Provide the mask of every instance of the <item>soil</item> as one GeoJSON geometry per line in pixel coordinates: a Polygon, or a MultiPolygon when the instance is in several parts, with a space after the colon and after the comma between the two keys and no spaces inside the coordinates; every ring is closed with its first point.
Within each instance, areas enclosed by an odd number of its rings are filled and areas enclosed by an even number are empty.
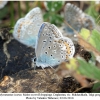
{"type": "Polygon", "coordinates": [[[30,48],[31,47],[26,47],[26,46],[21,44],[17,41],[13,39],[7,46],[8,52],[10,55],[11,56],[9,61],[8,62],[7,66],[6,67],[6,62],[7,58],[3,51],[3,44],[5,41],[6,40],[2,40],[0,37],[0,80],[3,76],[7,75],[11,75],[16,73],[20,71],[21,70],[27,69],[31,67],[31,61],[34,56],[34,49],[30,48]]]}
{"type": "MultiPolygon", "coordinates": [[[[31,67],[32,58],[36,57],[35,56],[34,48],[28,47],[20,43],[14,39],[13,39],[7,44],[7,48],[9,55],[10,53],[10,58],[8,61],[8,63],[6,63],[7,61],[7,57],[4,52],[3,44],[10,39],[8,37],[13,37],[10,35],[11,36],[7,35],[6,36],[3,40],[0,36],[0,80],[0,92],[3,93],[39,93],[45,93],[43,92],[52,93],[71,93],[75,91],[76,90],[81,87],[80,83],[76,81],[73,77],[69,76],[67,76],[60,78],[54,72],[54,70],[50,68],[44,69],[44,70],[40,68],[38,70],[37,67],[34,71],[34,68],[31,67]]],[[[87,61],[91,58],[91,57],[90,53],[84,50],[80,45],[76,44],[75,45],[76,50],[75,57],[77,54],[81,56],[87,61]]],[[[77,92],[91,92],[91,87],[89,88],[84,88],[77,92]]],[[[5,34],[5,30],[3,33],[5,34]]]]}

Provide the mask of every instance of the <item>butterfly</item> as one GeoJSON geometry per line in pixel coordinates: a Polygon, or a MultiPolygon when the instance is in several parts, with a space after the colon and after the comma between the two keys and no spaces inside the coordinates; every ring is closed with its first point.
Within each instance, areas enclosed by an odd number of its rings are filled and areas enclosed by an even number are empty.
{"type": "Polygon", "coordinates": [[[64,25],[67,26],[63,29],[67,32],[66,33],[70,35],[71,33],[73,35],[74,34],[73,28],[74,30],[76,30],[77,32],[81,32],[79,31],[83,28],[86,28],[90,30],[94,29],[95,25],[94,19],[90,16],[84,13],[81,9],[74,5],[70,3],[67,3],[65,6],[64,10],[64,14],[65,22],[67,22],[73,29],[72,29],[66,24],[64,25]]]}
{"type": "MultiPolygon", "coordinates": [[[[67,61],[68,59],[73,57],[75,50],[75,49],[74,45],[71,39],[67,37],[64,37],[57,27],[53,24],[47,23],[49,22],[44,22],[41,26],[39,31],[37,40],[35,49],[36,59],[36,63],[35,61],[37,67],[41,66],[43,68],[48,67],[52,67],[58,65],[62,62],[67,61]]],[[[34,60],[33,61],[34,63],[34,60]]]]}
{"type": "Polygon", "coordinates": [[[39,7],[35,7],[37,8],[33,8],[28,14],[27,13],[25,17],[19,19],[16,23],[14,27],[13,36],[13,37],[21,43],[25,45],[30,47],[31,46],[33,48],[35,48],[35,46],[37,38],[38,32],[40,27],[43,22],[43,20],[40,8],[39,7]]]}

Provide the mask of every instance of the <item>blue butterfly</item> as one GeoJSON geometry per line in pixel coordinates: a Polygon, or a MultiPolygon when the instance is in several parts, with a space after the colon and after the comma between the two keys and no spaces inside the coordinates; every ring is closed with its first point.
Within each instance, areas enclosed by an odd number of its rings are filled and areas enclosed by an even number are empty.
{"type": "Polygon", "coordinates": [[[15,39],[19,41],[21,43],[25,45],[30,46],[33,48],[35,48],[35,46],[37,38],[38,32],[40,27],[43,22],[43,20],[40,8],[39,7],[35,7],[37,8],[33,8],[28,14],[27,13],[25,17],[19,19],[16,23],[14,27],[13,35],[15,39]]]}
{"type": "Polygon", "coordinates": [[[73,29],[71,29],[66,23],[65,26],[64,30],[65,30],[67,34],[71,35],[75,34],[73,30],[74,29],[75,30],[78,32],[81,32],[79,31],[83,28],[86,28],[90,30],[94,29],[95,25],[94,19],[90,16],[84,13],[81,9],[74,5],[69,3],[68,2],[65,6],[64,10],[64,14],[65,22],[67,22],[73,29]]]}
{"type": "MultiPolygon", "coordinates": [[[[35,49],[36,57],[36,66],[39,66],[37,67],[41,66],[43,68],[48,67],[52,67],[57,65],[63,62],[69,60],[67,59],[72,58],[75,52],[75,48],[73,42],[72,43],[71,39],[68,38],[63,36],[62,34],[55,25],[51,24],[47,22],[44,22],[41,26],[39,31],[37,40],[35,49]]],[[[33,61],[34,63],[34,58],[33,61]]]]}

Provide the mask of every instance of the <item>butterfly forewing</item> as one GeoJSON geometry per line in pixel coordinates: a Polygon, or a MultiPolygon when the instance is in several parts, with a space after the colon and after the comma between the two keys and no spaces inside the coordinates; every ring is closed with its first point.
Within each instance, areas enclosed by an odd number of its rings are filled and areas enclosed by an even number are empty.
{"type": "Polygon", "coordinates": [[[35,46],[38,33],[39,30],[41,25],[43,22],[42,16],[40,8],[37,7],[33,9],[23,18],[19,19],[14,27],[14,31],[13,34],[14,38],[18,40],[20,42],[28,46],[32,46],[34,49],[35,46]]]}
{"type": "Polygon", "coordinates": [[[57,27],[56,26],[46,22],[44,22],[41,26],[39,31],[38,36],[36,48],[36,52],[37,56],[41,54],[41,52],[45,50],[48,46],[49,45],[51,45],[53,41],[57,39],[58,38],[62,37],[62,35],[58,30],[57,32],[57,27]],[[55,38],[55,39],[54,40],[54,38],[55,38]]]}
{"type": "Polygon", "coordinates": [[[65,15],[64,13],[65,17],[65,21],[73,28],[77,31],[79,31],[79,30],[82,26],[82,20],[85,15],[84,14],[83,12],[82,14],[82,10],[77,7],[76,6],[69,3],[67,3],[64,10],[65,15]]]}
{"type": "Polygon", "coordinates": [[[90,16],[86,14],[79,8],[73,4],[67,3],[65,6],[64,11],[65,25],[65,30],[68,35],[69,33],[69,35],[74,33],[74,29],[75,30],[78,32],[81,32],[79,31],[83,28],[86,28],[90,30],[94,29],[95,24],[94,19],[90,16]],[[70,26],[73,28],[68,27],[70,26]]]}
{"type": "MultiPolygon", "coordinates": [[[[37,8],[31,10],[30,12],[26,14],[25,18],[30,19],[34,19],[34,16],[36,16],[39,18],[42,18],[41,9],[39,7],[35,7],[37,8]],[[37,16],[37,15],[38,15],[39,16],[37,16]]],[[[41,19],[41,20],[42,20],[43,19],[41,19]]]]}

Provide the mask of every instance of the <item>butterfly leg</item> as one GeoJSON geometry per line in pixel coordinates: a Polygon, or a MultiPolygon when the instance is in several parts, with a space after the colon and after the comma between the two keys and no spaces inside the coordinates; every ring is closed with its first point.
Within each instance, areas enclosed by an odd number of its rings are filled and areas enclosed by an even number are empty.
{"type": "Polygon", "coordinates": [[[56,74],[56,70],[51,66],[49,67],[53,70],[53,74],[56,75],[57,79],[59,80],[59,78],[57,74],[56,74]]]}
{"type": "Polygon", "coordinates": [[[46,75],[47,73],[43,67],[42,68],[45,73],[46,75]]]}
{"type": "Polygon", "coordinates": [[[54,74],[56,70],[51,66],[50,67],[54,72],[54,74]]]}

